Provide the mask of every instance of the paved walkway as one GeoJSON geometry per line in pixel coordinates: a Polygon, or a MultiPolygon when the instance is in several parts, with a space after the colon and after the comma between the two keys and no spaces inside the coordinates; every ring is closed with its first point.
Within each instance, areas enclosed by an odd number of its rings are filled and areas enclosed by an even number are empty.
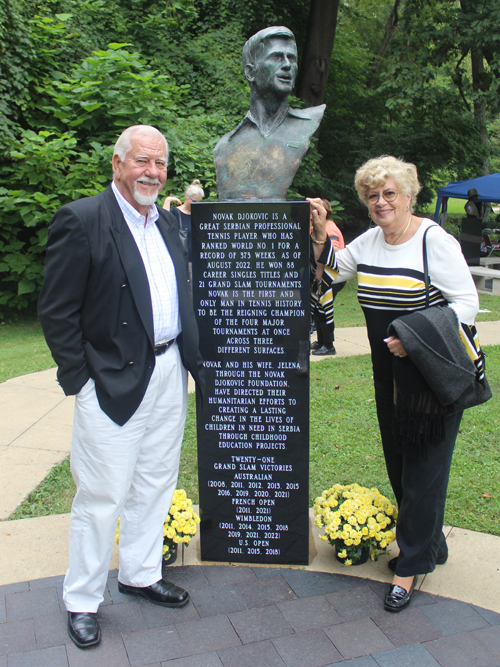
{"type": "Polygon", "coordinates": [[[500,615],[472,605],[420,592],[415,592],[410,607],[396,615],[384,612],[382,602],[387,585],[369,579],[289,569],[203,565],[170,568],[169,577],[189,590],[192,602],[180,610],[166,609],[120,594],[117,589],[116,571],[110,572],[105,600],[99,611],[103,639],[98,647],[81,651],[72,644],[66,633],[67,616],[61,601],[62,577],[14,584],[0,588],[5,597],[6,618],[0,626],[0,660],[1,667],[243,667],[318,667],[344,663],[352,667],[497,667],[500,663],[500,615]]]}
{"type": "MultiPolygon", "coordinates": [[[[352,667],[473,667],[500,667],[500,609],[500,538],[448,526],[449,562],[420,580],[410,608],[394,616],[383,611],[382,600],[391,578],[386,558],[348,569],[335,561],[331,547],[318,539],[318,528],[311,528],[309,567],[299,569],[200,564],[197,538],[182,555],[180,565],[169,568],[169,578],[190,590],[192,602],[181,610],[168,610],[118,594],[115,569],[110,572],[105,602],[99,611],[104,634],[101,646],[81,652],[67,639],[66,618],[61,598],[62,577],[67,565],[67,542],[69,514],[10,522],[4,521],[28,493],[69,453],[73,399],[64,397],[55,380],[55,372],[51,370],[14,379],[0,385],[0,520],[0,582],[0,667],[59,667],[67,666],[126,667],[143,665],[149,667],[281,666],[320,667],[346,662],[352,667]]],[[[364,328],[337,329],[335,345],[339,357],[369,352],[364,328]]],[[[482,345],[500,344],[500,322],[479,324],[482,345]]],[[[110,567],[118,567],[116,549],[110,567]]]]}

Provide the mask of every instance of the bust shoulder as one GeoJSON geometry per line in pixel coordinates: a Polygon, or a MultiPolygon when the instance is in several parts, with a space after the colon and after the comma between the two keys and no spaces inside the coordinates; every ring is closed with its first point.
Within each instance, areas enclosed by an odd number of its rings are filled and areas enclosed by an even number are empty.
{"type": "Polygon", "coordinates": [[[213,155],[214,159],[216,159],[222,149],[227,145],[229,138],[232,134],[233,132],[231,131],[221,137],[215,146],[213,150],[213,155]]]}
{"type": "Polygon", "coordinates": [[[323,116],[326,108],[326,104],[316,106],[303,109],[290,109],[294,116],[308,120],[314,121],[318,123],[321,122],[323,116]]]}

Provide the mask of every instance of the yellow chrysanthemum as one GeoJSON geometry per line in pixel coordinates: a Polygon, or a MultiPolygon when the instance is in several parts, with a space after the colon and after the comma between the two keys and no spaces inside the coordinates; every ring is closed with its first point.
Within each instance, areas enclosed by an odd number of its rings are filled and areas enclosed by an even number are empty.
{"type": "Polygon", "coordinates": [[[375,488],[368,489],[357,484],[345,485],[335,484],[330,489],[326,489],[315,501],[314,505],[315,523],[316,527],[323,527],[325,534],[320,537],[324,540],[328,540],[336,545],[338,553],[343,554],[343,558],[352,563],[358,559],[357,549],[361,547],[369,547],[372,557],[376,557],[380,549],[385,549],[395,538],[393,529],[397,515],[396,507],[375,488]]]}
{"type": "MultiPolygon", "coordinates": [[[[163,547],[163,556],[165,557],[169,555],[174,544],[189,544],[192,537],[197,531],[197,526],[200,522],[200,518],[194,511],[192,507],[192,502],[187,496],[185,490],[178,489],[174,492],[169,512],[164,522],[163,531],[164,542],[163,547]]],[[[119,542],[119,530],[120,520],[119,518],[115,535],[115,540],[118,545],[119,542]]],[[[321,520],[317,525],[321,528],[321,520]]]]}

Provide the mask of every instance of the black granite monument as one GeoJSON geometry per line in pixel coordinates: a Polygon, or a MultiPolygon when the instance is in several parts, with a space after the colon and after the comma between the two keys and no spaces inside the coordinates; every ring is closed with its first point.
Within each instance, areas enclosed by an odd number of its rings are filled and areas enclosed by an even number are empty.
{"type": "Polygon", "coordinates": [[[308,559],[309,390],[308,375],[301,374],[298,360],[300,338],[308,334],[309,310],[309,203],[303,202],[244,203],[230,202],[193,204],[193,267],[194,303],[200,329],[201,348],[206,374],[207,398],[198,413],[197,431],[201,521],[201,555],[203,560],[272,563],[306,564],[308,559]]]}

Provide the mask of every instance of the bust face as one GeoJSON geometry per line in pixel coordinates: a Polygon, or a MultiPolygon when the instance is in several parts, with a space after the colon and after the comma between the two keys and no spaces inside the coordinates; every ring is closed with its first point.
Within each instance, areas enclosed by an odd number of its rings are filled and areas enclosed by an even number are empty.
{"type": "Polygon", "coordinates": [[[264,43],[264,49],[254,66],[248,65],[245,73],[250,83],[255,86],[261,95],[271,94],[277,97],[284,97],[289,95],[293,89],[298,70],[297,55],[297,48],[295,42],[289,39],[278,37],[268,39],[264,43]]]}

